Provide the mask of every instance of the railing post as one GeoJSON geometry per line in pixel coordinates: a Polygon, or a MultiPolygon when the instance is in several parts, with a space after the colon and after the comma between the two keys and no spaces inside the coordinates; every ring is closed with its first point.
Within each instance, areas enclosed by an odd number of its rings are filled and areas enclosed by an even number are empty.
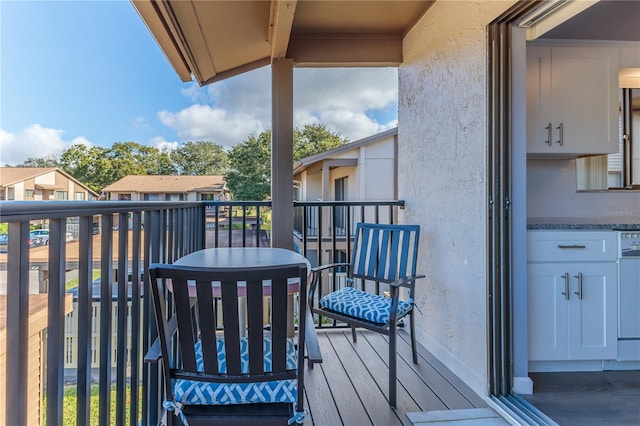
{"type": "Polygon", "coordinates": [[[54,219],[49,221],[49,268],[48,303],[47,352],[46,370],[47,396],[47,404],[46,413],[47,425],[55,426],[62,424],[63,416],[62,416],[64,381],[64,369],[59,366],[64,365],[65,317],[65,301],[66,223],[66,219],[54,219]]]}
{"type": "Polygon", "coordinates": [[[132,246],[131,250],[132,254],[132,271],[133,271],[131,284],[132,288],[131,297],[132,301],[131,308],[131,344],[130,359],[131,395],[129,407],[130,417],[130,426],[134,426],[138,424],[139,388],[140,348],[140,301],[141,293],[140,289],[141,285],[140,279],[141,239],[141,230],[142,224],[140,212],[133,212],[133,225],[132,246]]]}
{"type": "Polygon", "coordinates": [[[7,321],[7,325],[6,350],[6,391],[5,420],[6,425],[24,426],[28,424],[27,414],[28,386],[27,368],[28,350],[29,268],[29,245],[24,243],[29,239],[29,222],[8,223],[8,245],[14,247],[18,246],[20,250],[8,250],[7,287],[7,321]]]}
{"type": "Polygon", "coordinates": [[[77,393],[76,424],[80,426],[90,424],[91,363],[92,298],[93,244],[92,240],[93,216],[80,216],[78,272],[78,301],[77,362],[76,366],[77,374],[76,387],[77,393]]]}
{"type": "MultiPolygon", "coordinates": [[[[110,425],[111,370],[112,351],[112,300],[113,294],[112,290],[113,272],[113,214],[104,214],[102,217],[102,225],[103,231],[101,241],[100,316],[100,344],[99,393],[99,421],[100,425],[110,425]]],[[[122,238],[122,230],[119,229],[119,238],[122,238]]]]}
{"type": "MultiPolygon", "coordinates": [[[[117,265],[118,271],[117,318],[116,381],[116,404],[115,421],[117,426],[123,426],[125,422],[126,382],[127,327],[128,284],[128,213],[120,213],[118,219],[118,227],[119,231],[117,265]]],[[[140,273],[134,269],[131,270],[132,282],[134,276],[140,273]]],[[[131,391],[134,391],[132,382],[132,387],[131,391]]]]}

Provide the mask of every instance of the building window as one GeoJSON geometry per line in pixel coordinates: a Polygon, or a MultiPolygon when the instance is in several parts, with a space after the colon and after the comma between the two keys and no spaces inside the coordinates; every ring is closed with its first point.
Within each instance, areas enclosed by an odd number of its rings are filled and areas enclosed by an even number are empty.
{"type": "Polygon", "coordinates": [[[165,197],[165,194],[144,194],[144,200],[147,201],[163,201],[165,197]]]}
{"type": "Polygon", "coordinates": [[[178,193],[167,193],[165,197],[165,200],[168,201],[182,201],[183,199],[183,195],[182,193],[176,194],[178,193]]]}
{"type": "Polygon", "coordinates": [[[67,191],[56,191],[56,199],[59,200],[68,200],[68,195],[67,191]]]}
{"type": "Polygon", "coordinates": [[[608,186],[611,188],[620,188],[635,189],[640,187],[640,88],[623,88],[621,92],[620,130],[619,149],[618,153],[608,155],[608,186]]]}
{"type": "MultiPolygon", "coordinates": [[[[347,193],[348,177],[343,177],[335,180],[334,193],[334,197],[335,201],[345,201],[347,198],[347,193]]],[[[337,206],[335,212],[335,224],[336,228],[345,229],[346,227],[346,206],[337,206]]]]}
{"type": "Polygon", "coordinates": [[[85,200],[85,193],[83,192],[75,192],[75,200],[81,201],[85,200]]]}
{"type": "Polygon", "coordinates": [[[130,193],[127,193],[123,194],[118,194],[118,200],[123,201],[130,201],[131,199],[131,195],[130,193]]]}
{"type": "Polygon", "coordinates": [[[32,189],[26,189],[25,192],[25,199],[33,199],[34,197],[34,190],[32,189]]]}
{"type": "Polygon", "coordinates": [[[203,201],[215,201],[215,194],[213,193],[202,193],[200,196],[200,200],[203,201]]]}

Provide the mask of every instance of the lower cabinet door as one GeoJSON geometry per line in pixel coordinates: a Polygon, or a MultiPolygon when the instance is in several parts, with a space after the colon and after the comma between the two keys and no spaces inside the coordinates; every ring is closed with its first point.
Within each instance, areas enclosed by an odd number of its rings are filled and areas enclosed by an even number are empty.
{"type": "Polygon", "coordinates": [[[617,354],[617,268],[614,262],[596,263],[534,263],[528,265],[528,312],[529,361],[586,360],[615,359],[617,354]]]}
{"type": "Polygon", "coordinates": [[[571,303],[569,303],[569,359],[576,360],[600,360],[615,359],[617,355],[617,267],[615,263],[603,263],[581,264],[573,267],[572,286],[571,303]],[[582,281],[582,292],[578,287],[580,277],[582,281]]]}
{"type": "Polygon", "coordinates": [[[568,281],[569,271],[567,265],[554,263],[528,264],[528,323],[529,361],[567,360],[569,351],[568,302],[566,291],[569,285],[568,281]]]}

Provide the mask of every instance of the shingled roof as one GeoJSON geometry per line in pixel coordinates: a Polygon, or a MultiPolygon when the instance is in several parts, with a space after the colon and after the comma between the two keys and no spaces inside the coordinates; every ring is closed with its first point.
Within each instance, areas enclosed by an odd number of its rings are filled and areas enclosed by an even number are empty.
{"type": "Polygon", "coordinates": [[[222,192],[225,188],[224,176],[197,176],[175,175],[131,175],[123,178],[108,186],[103,189],[104,192],[131,192],[146,193],[213,192],[222,192]]]}

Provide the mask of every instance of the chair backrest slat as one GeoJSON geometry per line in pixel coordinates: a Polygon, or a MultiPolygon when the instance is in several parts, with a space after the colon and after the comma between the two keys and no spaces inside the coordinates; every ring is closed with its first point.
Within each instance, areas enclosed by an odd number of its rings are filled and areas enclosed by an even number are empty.
{"type": "Polygon", "coordinates": [[[395,225],[358,223],[355,236],[353,255],[351,262],[352,268],[351,273],[353,277],[388,283],[403,277],[415,275],[419,237],[419,225],[395,225]]]}
{"type": "Polygon", "coordinates": [[[210,374],[218,373],[216,330],[216,314],[213,296],[211,289],[212,281],[202,280],[198,280],[196,284],[199,320],[199,327],[203,330],[211,330],[211,333],[203,333],[199,336],[201,340],[204,368],[205,373],[210,374]]]}
{"type": "Polygon", "coordinates": [[[224,338],[225,346],[224,344],[227,374],[232,375],[241,375],[241,355],[240,340],[238,300],[238,287],[236,281],[230,281],[222,280],[221,285],[222,302],[223,310],[224,338]]]}
{"type": "Polygon", "coordinates": [[[247,316],[249,362],[249,366],[250,374],[260,374],[264,372],[263,335],[263,296],[263,287],[261,281],[255,281],[247,282],[246,286],[247,296],[247,316]]]}
{"type": "MultiPolygon", "coordinates": [[[[275,374],[286,370],[286,351],[287,325],[287,310],[283,309],[277,310],[274,308],[272,312],[272,370],[275,374]]],[[[272,291],[272,301],[274,305],[287,307],[287,279],[278,279],[274,279],[272,291]]]]}
{"type": "Polygon", "coordinates": [[[194,346],[195,344],[193,319],[190,307],[190,301],[188,289],[187,280],[178,278],[173,280],[174,296],[174,303],[178,329],[180,335],[179,344],[182,361],[186,369],[195,370],[196,366],[196,360],[194,346]]]}

